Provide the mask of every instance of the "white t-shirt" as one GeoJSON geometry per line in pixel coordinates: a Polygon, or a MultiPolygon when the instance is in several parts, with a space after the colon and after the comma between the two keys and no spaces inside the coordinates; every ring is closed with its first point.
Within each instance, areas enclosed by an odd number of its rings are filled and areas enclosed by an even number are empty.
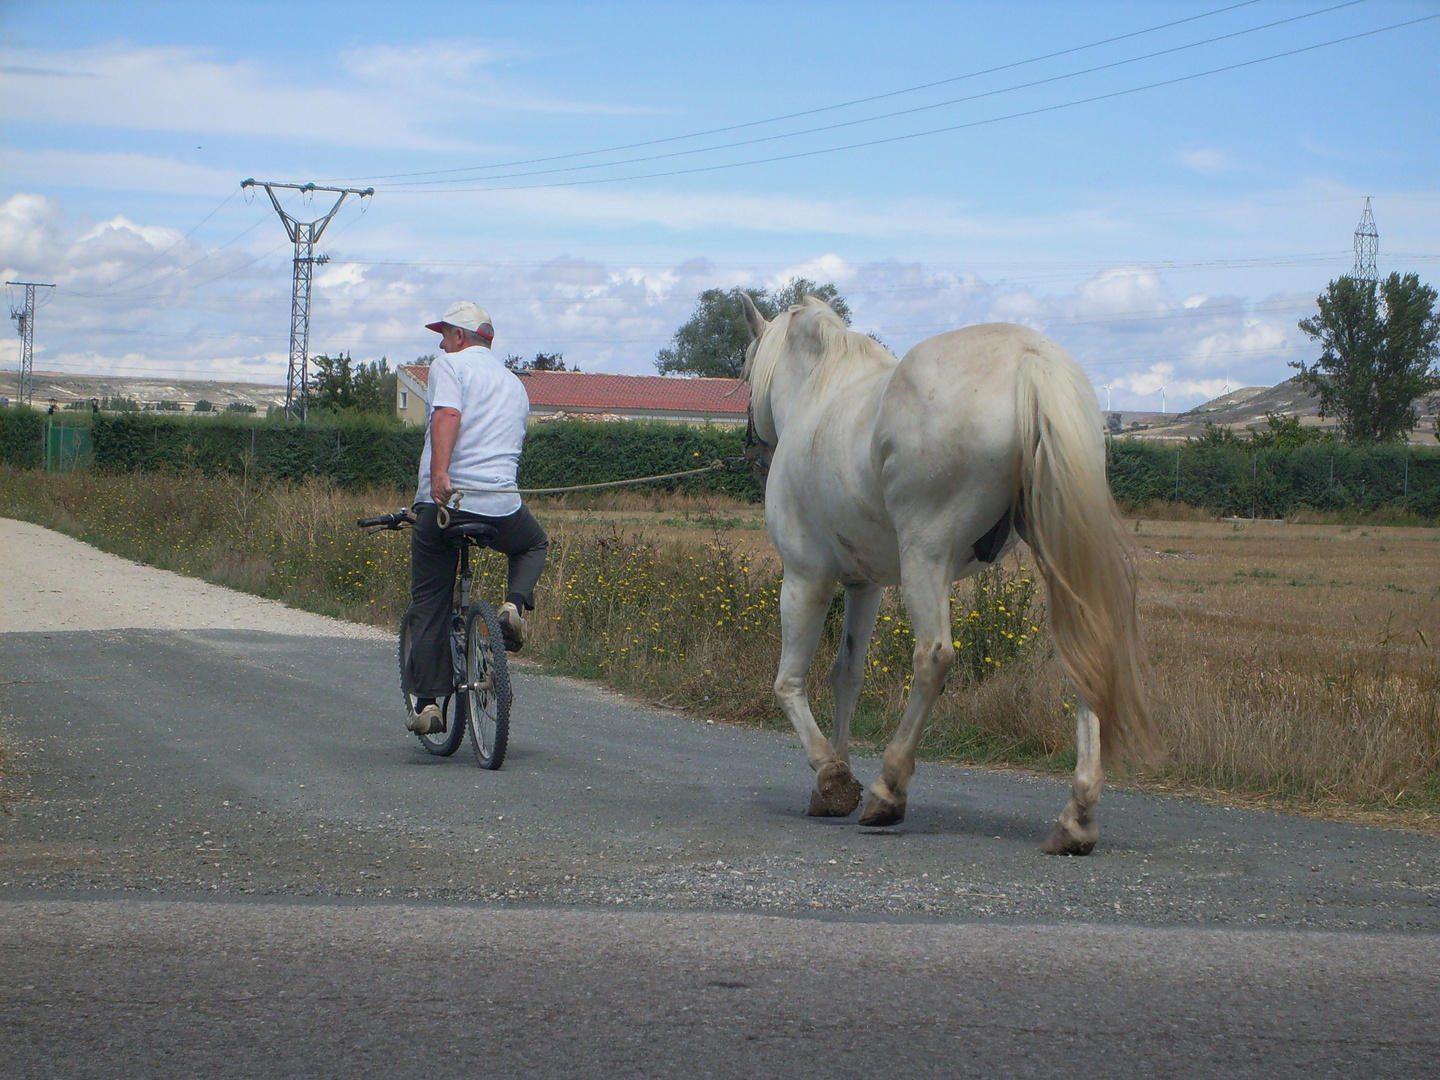
{"type": "Polygon", "coordinates": [[[448,471],[453,487],[464,494],[460,509],[499,518],[514,513],[523,505],[517,492],[516,470],[525,437],[530,403],[521,380],[486,349],[475,347],[451,354],[442,354],[431,364],[428,383],[427,427],[419,474],[416,502],[432,501],[430,479],[432,449],[430,420],[436,407],[449,407],[461,412],[460,428],[448,471]]]}

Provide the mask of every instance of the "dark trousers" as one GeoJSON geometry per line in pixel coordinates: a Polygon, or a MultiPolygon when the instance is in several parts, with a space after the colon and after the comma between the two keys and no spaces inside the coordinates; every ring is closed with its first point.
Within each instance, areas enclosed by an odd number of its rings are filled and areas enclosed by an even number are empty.
{"type": "MultiPolygon", "coordinates": [[[[412,600],[406,614],[412,646],[410,664],[403,676],[406,691],[419,697],[443,698],[453,692],[454,678],[450,640],[450,615],[459,557],[459,549],[447,540],[437,522],[438,506],[429,502],[414,505],[417,521],[412,530],[412,600]]],[[[548,540],[544,530],[525,506],[514,514],[499,518],[451,510],[451,522],[485,522],[499,531],[491,547],[509,556],[507,598],[526,610],[534,607],[533,594],[546,562],[548,540]]]]}

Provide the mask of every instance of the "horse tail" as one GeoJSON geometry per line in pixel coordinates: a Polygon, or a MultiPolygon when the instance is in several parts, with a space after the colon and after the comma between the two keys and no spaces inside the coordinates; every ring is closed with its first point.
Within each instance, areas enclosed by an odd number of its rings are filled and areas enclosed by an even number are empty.
{"type": "Polygon", "coordinates": [[[1052,631],[1063,671],[1098,718],[1102,754],[1107,763],[1118,764],[1123,755],[1153,763],[1160,755],[1160,740],[1147,706],[1143,685],[1144,649],[1137,608],[1138,575],[1134,555],[1108,484],[1102,421],[1093,389],[1079,365],[1062,351],[1027,348],[1019,367],[1017,411],[1021,441],[1024,535],[1035,553],[1048,590],[1052,631]]]}

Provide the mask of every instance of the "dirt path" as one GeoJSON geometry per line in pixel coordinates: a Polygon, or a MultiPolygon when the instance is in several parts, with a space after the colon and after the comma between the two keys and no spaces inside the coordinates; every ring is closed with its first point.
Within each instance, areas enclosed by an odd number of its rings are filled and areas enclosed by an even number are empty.
{"type": "Polygon", "coordinates": [[[195,579],[134,563],[54,531],[29,523],[0,517],[0,633],[22,631],[115,630],[131,628],[158,630],[258,630],[309,636],[389,640],[390,635],[373,628],[319,616],[195,579]]]}

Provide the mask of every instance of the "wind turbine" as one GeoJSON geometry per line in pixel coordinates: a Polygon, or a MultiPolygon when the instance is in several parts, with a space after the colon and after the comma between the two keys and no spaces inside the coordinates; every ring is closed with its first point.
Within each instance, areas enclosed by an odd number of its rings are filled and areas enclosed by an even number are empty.
{"type": "Polygon", "coordinates": [[[1112,410],[1111,392],[1112,388],[1112,384],[1107,384],[1103,387],[1107,393],[1107,412],[1112,410]]]}
{"type": "Polygon", "coordinates": [[[1160,389],[1161,403],[1161,412],[1163,416],[1166,412],[1166,401],[1165,397],[1166,389],[1163,385],[1160,389]]]}

